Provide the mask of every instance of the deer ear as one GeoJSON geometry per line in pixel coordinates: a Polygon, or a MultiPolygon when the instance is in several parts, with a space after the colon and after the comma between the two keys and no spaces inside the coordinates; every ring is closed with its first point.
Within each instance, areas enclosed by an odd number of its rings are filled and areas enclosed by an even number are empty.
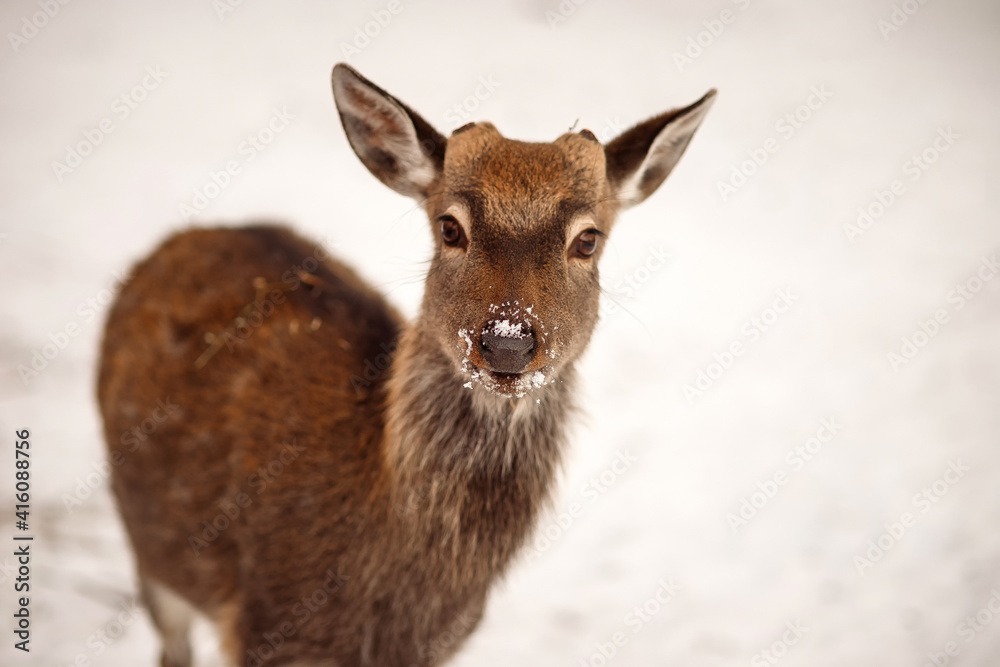
{"type": "Polygon", "coordinates": [[[696,102],[686,107],[666,112],[641,123],[627,130],[605,146],[607,176],[614,194],[624,207],[630,207],[643,201],[659,187],[675,166],[715,99],[716,91],[712,89],[696,102]]]}
{"type": "Polygon", "coordinates": [[[368,170],[387,186],[400,193],[415,198],[425,198],[428,194],[428,188],[443,168],[446,139],[421,117],[399,101],[363,77],[348,65],[341,63],[333,67],[332,84],[335,101],[346,135],[354,151],[368,170]]]}

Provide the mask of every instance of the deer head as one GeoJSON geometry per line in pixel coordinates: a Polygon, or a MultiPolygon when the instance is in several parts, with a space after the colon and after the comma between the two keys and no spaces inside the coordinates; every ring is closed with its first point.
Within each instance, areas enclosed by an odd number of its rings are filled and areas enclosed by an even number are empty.
{"type": "Polygon", "coordinates": [[[558,379],[560,371],[582,354],[596,324],[600,295],[598,262],[618,212],[645,200],[670,174],[714,100],[714,89],[692,105],[663,113],[635,126],[603,146],[590,130],[566,133],[550,143],[531,143],[507,139],[489,122],[469,123],[445,138],[415,112],[346,65],[338,64],[331,75],[335,100],[348,140],[366,168],[389,188],[420,201],[429,218],[436,244],[417,325],[439,345],[438,353],[452,364],[457,377],[472,388],[476,384],[500,396],[517,397],[558,379]]]}

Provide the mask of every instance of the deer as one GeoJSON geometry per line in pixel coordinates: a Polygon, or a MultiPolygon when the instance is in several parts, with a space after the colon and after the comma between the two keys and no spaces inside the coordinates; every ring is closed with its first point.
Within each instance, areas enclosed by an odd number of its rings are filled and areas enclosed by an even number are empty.
{"type": "Polygon", "coordinates": [[[108,314],[101,347],[96,389],[112,468],[111,488],[135,559],[139,593],[161,640],[160,666],[188,667],[195,656],[189,635],[194,619],[207,619],[217,630],[222,651],[232,665],[435,667],[451,659],[479,624],[492,586],[508,571],[551,498],[574,414],[575,366],[596,328],[601,293],[598,263],[618,213],[647,199],[673,170],[716,97],[714,88],[693,104],[653,116],[602,144],[591,130],[568,131],[550,143],[505,139],[491,122],[471,122],[444,136],[416,112],[344,63],[331,72],[335,104],[349,144],[367,170],[392,190],[415,200],[427,215],[435,243],[417,316],[408,322],[372,287],[324,248],[280,223],[262,219],[243,226],[194,226],[175,233],[133,267],[108,314]]]}

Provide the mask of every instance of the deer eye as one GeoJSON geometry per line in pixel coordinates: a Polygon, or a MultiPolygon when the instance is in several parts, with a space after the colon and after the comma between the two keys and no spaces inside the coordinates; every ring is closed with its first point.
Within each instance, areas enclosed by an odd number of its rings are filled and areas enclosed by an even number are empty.
{"type": "Polygon", "coordinates": [[[588,258],[594,255],[596,251],[599,232],[594,229],[589,229],[580,233],[574,242],[571,251],[574,256],[582,258],[588,258]]]}
{"type": "Polygon", "coordinates": [[[445,214],[438,219],[441,226],[442,239],[445,245],[452,247],[466,247],[464,234],[461,226],[453,216],[445,214]]]}

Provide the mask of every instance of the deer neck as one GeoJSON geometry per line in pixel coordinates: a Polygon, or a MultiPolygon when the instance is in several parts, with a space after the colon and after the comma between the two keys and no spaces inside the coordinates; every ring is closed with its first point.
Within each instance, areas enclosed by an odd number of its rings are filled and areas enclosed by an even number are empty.
{"type": "Polygon", "coordinates": [[[423,531],[433,530],[442,538],[436,548],[451,548],[475,558],[506,561],[526,538],[542,505],[546,502],[563,447],[565,421],[571,409],[571,391],[575,374],[570,364],[562,369],[557,381],[517,399],[494,395],[479,385],[465,386],[465,381],[419,321],[402,334],[388,385],[385,460],[391,482],[393,511],[408,525],[423,531]],[[483,548],[492,553],[474,553],[483,548]]]}

